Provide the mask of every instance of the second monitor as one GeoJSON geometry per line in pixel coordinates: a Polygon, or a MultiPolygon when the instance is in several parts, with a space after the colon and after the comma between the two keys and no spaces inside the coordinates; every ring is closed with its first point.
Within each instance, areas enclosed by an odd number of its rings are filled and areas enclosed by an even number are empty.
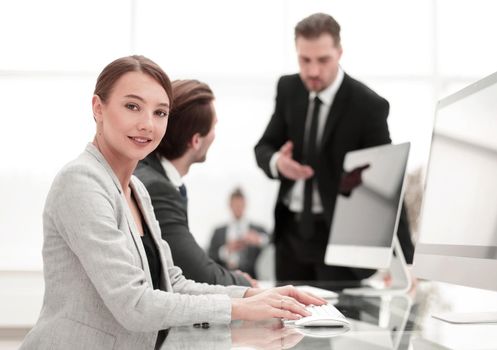
{"type": "MultiPolygon", "coordinates": [[[[410,288],[410,280],[401,248],[396,235],[403,199],[405,175],[410,147],[409,142],[396,145],[385,145],[354,151],[347,153],[344,162],[344,174],[337,199],[325,257],[325,264],[332,265],[374,269],[385,268],[390,268],[392,276],[392,286],[391,291],[404,292],[410,288]]],[[[346,290],[355,294],[377,294],[372,289],[346,290]]]]}

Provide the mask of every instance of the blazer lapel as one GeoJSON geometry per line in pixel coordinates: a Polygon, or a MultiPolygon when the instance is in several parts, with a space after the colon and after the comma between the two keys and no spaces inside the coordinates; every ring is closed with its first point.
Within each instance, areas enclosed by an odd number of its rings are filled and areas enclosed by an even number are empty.
{"type": "MultiPolygon", "coordinates": [[[[159,159],[156,155],[152,153],[143,160],[141,162],[146,165],[150,167],[162,175],[166,180],[172,184],[166,172],[159,159]]],[[[180,197],[185,208],[185,212],[188,219],[187,210],[187,202],[188,202],[187,198],[186,198],[181,195],[180,197]]]]}
{"type": "MultiPolygon", "coordinates": [[[[125,214],[129,229],[136,248],[140,256],[142,267],[145,272],[147,281],[151,287],[153,285],[150,270],[146,253],[143,243],[134,219],[130,210],[126,204],[125,209],[125,214]]],[[[142,213],[141,206],[139,195],[136,191],[132,180],[130,183],[131,188],[134,193],[134,196],[142,213]]],[[[125,200],[124,196],[122,200],[125,200]]]]}
{"type": "Polygon", "coordinates": [[[165,176],[166,176],[165,170],[164,169],[159,159],[156,155],[155,153],[150,153],[147,157],[140,161],[142,163],[149,166],[159,173],[165,176]]]}
{"type": "MultiPolygon", "coordinates": [[[[127,221],[130,233],[140,257],[141,261],[142,268],[146,273],[147,282],[152,286],[152,281],[147,258],[145,250],[140,236],[133,217],[130,210],[126,202],[121,185],[117,177],[114,173],[112,169],[103,156],[93,144],[89,143],[87,147],[87,151],[91,153],[104,167],[111,177],[119,192],[123,201],[124,201],[126,205],[124,204],[126,221],[127,221]]],[[[132,185],[133,179],[131,182],[132,189],[136,195],[136,193],[133,184],[132,185]]],[[[140,196],[135,196],[136,199],[140,196]]],[[[139,203],[140,201],[138,198],[137,200],[139,203]]]]}
{"type": "MultiPolygon", "coordinates": [[[[162,239],[160,230],[155,229],[158,227],[156,221],[155,216],[152,216],[153,210],[151,203],[144,200],[144,194],[139,191],[135,183],[136,179],[132,177],[130,184],[135,194],[135,198],[145,221],[145,223],[148,227],[151,233],[152,238],[158,250],[161,263],[162,267],[162,272],[161,281],[160,285],[165,286],[167,291],[171,291],[172,287],[167,270],[168,263],[163,250],[162,243],[162,239]]],[[[149,271],[148,262],[145,255],[145,260],[147,263],[147,271],[149,271]]],[[[152,283],[150,276],[150,283],[152,283]]],[[[147,273],[150,275],[150,272],[147,273]]]]}
{"type": "Polygon", "coordinates": [[[341,85],[336,94],[328,115],[323,134],[321,142],[321,145],[324,145],[332,133],[336,126],[339,121],[343,118],[345,110],[346,102],[348,98],[349,94],[349,76],[345,73],[343,81],[341,85]]]}
{"type": "Polygon", "coordinates": [[[229,226],[227,226],[221,231],[220,240],[222,242],[221,245],[223,244],[225,244],[223,243],[227,241],[227,234],[229,226]]]}

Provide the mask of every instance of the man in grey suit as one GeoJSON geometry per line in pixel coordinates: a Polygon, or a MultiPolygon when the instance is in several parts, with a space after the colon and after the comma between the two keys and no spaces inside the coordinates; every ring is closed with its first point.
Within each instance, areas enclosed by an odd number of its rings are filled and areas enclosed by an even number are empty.
{"type": "Polygon", "coordinates": [[[262,249],[269,241],[268,234],[264,228],[249,221],[245,218],[246,199],[241,189],[237,188],[230,195],[229,205],[232,215],[232,219],[226,224],[216,228],[212,236],[208,252],[210,257],[220,264],[232,270],[237,269],[244,271],[257,278],[255,267],[256,260],[262,249]]]}
{"type": "Polygon", "coordinates": [[[231,271],[212,260],[198,244],[189,229],[187,210],[187,194],[182,179],[188,172],[192,164],[205,161],[207,152],[215,137],[215,125],[217,120],[213,103],[214,97],[212,92],[206,84],[193,80],[183,80],[173,82],[173,90],[175,98],[171,112],[167,131],[159,146],[155,151],[140,162],[136,170],[135,174],[145,185],[151,197],[156,217],[159,222],[163,239],[167,241],[171,248],[174,263],[182,269],[185,276],[190,279],[211,284],[255,286],[256,282],[247,273],[231,271]]]}

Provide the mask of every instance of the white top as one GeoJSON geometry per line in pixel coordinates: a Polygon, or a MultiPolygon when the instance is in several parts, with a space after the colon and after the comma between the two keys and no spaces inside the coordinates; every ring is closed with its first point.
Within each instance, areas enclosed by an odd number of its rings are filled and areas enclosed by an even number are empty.
{"type": "MultiPolygon", "coordinates": [[[[240,220],[232,219],[227,225],[226,238],[226,242],[239,240],[243,238],[246,233],[250,230],[250,224],[247,219],[242,217],[240,220]]],[[[236,267],[239,265],[240,257],[240,252],[229,252],[225,243],[219,248],[218,253],[221,259],[227,263],[232,267],[236,267]]],[[[261,241],[260,245],[261,247],[266,245],[269,241],[268,235],[263,234],[259,234],[261,241]]]]}
{"type": "Polygon", "coordinates": [[[163,157],[162,156],[160,161],[163,168],[167,176],[171,182],[178,190],[179,192],[179,187],[183,185],[182,177],[174,165],[167,159],[163,157]]]}
{"type": "MultiPolygon", "coordinates": [[[[319,148],[329,113],[337,92],[343,81],[344,75],[344,71],[339,67],[336,78],[333,83],[323,90],[318,93],[313,91],[309,93],[309,107],[307,113],[305,134],[309,132],[311,120],[311,115],[313,107],[313,101],[316,96],[321,100],[322,104],[319,113],[317,136],[317,147],[319,148]]],[[[296,212],[302,212],[303,210],[305,180],[297,180],[284,201],[291,211],[296,212]]],[[[322,203],[317,190],[317,183],[314,181],[312,212],[315,213],[322,213],[323,211],[322,203]]],[[[278,173],[276,165],[277,159],[279,158],[280,152],[276,152],[272,157],[270,161],[270,167],[272,175],[277,178],[278,177],[278,173]]]]}
{"type": "Polygon", "coordinates": [[[243,218],[239,219],[241,220],[233,220],[228,223],[227,228],[227,235],[226,240],[237,240],[242,238],[249,229],[249,224],[247,220],[243,218]]]}

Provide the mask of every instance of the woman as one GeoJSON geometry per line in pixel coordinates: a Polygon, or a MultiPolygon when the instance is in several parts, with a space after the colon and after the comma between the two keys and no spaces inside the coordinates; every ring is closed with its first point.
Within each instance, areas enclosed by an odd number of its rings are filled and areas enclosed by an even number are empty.
{"type": "Polygon", "coordinates": [[[65,166],[57,175],[48,194],[43,215],[44,235],[43,251],[45,286],[44,302],[39,319],[22,344],[21,349],[153,349],[162,339],[157,332],[172,326],[206,322],[226,323],[236,319],[254,320],[273,317],[295,319],[308,314],[301,304],[321,304],[325,301],[300,292],[289,286],[265,291],[237,286],[225,287],[196,283],[183,277],[180,269],[174,266],[168,245],[160,239],[160,229],[154,215],[149,196],[144,187],[132,174],[139,160],[154,150],[165,133],[168,115],[172,102],[171,84],[165,73],[153,62],[143,56],[131,56],[118,59],[107,66],[98,77],[92,103],[94,118],[97,125],[94,140],[79,157],[65,166]]]}

